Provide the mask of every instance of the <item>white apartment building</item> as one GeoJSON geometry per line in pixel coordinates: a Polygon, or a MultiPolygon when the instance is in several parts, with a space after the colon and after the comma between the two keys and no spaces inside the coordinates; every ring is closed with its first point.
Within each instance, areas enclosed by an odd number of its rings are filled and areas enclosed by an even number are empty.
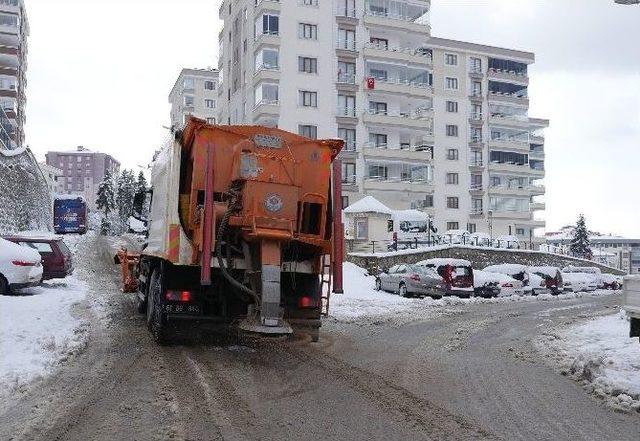
{"type": "Polygon", "coordinates": [[[64,190],[63,177],[64,176],[62,168],[55,167],[44,162],[39,162],[38,165],[46,180],[50,195],[53,197],[57,194],[62,194],[64,190]]]}
{"type": "Polygon", "coordinates": [[[171,126],[178,128],[185,124],[189,115],[203,119],[212,124],[216,124],[217,104],[218,71],[214,69],[192,69],[184,68],[180,73],[169,95],[169,102],[171,106],[170,116],[171,120],[171,126]]]}
{"type": "Polygon", "coordinates": [[[544,140],[539,132],[549,122],[528,117],[527,66],[534,62],[534,54],[431,37],[429,21],[430,0],[335,0],[329,1],[307,0],[224,0],[218,14],[225,24],[220,34],[220,75],[218,121],[223,124],[257,124],[278,127],[310,137],[345,139],[342,155],[344,207],[369,194],[393,209],[417,208],[433,215],[438,230],[459,229],[516,235],[525,240],[533,239],[533,230],[545,225],[532,214],[545,206],[533,198],[545,193],[540,181],[544,176],[544,140]]]}
{"type": "Polygon", "coordinates": [[[29,34],[29,26],[23,0],[0,0],[0,149],[12,150],[22,146],[25,137],[23,128],[26,120],[25,111],[26,100],[27,38],[29,34]]]}

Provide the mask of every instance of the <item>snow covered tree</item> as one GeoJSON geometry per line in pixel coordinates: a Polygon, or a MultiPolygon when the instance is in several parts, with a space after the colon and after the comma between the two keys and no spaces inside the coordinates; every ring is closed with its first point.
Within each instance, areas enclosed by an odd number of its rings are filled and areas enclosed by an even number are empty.
{"type": "Polygon", "coordinates": [[[590,247],[589,234],[586,225],[584,215],[580,214],[573,232],[573,236],[570,245],[570,250],[572,255],[583,258],[590,258],[592,254],[590,247]]]}
{"type": "Polygon", "coordinates": [[[97,193],[96,205],[99,210],[103,210],[104,214],[101,223],[101,234],[108,234],[112,233],[111,214],[116,208],[113,178],[111,173],[108,169],[103,180],[99,185],[97,193]]]}
{"type": "Polygon", "coordinates": [[[133,211],[142,217],[146,217],[146,209],[145,205],[147,190],[147,182],[143,172],[140,170],[138,177],[134,198],[134,204],[133,211]]]}
{"type": "Polygon", "coordinates": [[[133,214],[134,200],[136,189],[136,184],[133,171],[124,169],[118,179],[116,198],[116,202],[118,209],[119,218],[123,224],[126,224],[129,217],[133,214]]]}

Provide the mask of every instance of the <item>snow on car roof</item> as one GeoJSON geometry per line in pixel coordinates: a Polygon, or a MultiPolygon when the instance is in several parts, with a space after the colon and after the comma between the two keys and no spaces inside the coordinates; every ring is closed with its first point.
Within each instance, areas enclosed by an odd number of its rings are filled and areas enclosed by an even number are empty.
{"type": "Polygon", "coordinates": [[[553,278],[557,275],[559,268],[551,266],[533,266],[529,267],[529,273],[535,273],[535,272],[547,275],[553,278]]]}
{"type": "Polygon", "coordinates": [[[372,196],[367,196],[350,205],[346,208],[344,210],[345,213],[365,213],[369,212],[387,214],[391,215],[393,211],[372,196]]]}
{"type": "Polygon", "coordinates": [[[484,268],[484,271],[507,274],[516,274],[522,272],[527,272],[527,268],[525,265],[517,264],[499,264],[497,265],[491,265],[484,268]]]}
{"type": "Polygon", "coordinates": [[[468,267],[472,264],[467,260],[462,259],[446,258],[433,258],[418,262],[416,265],[421,266],[431,266],[438,267],[447,265],[458,266],[463,266],[468,267]]]}
{"type": "Polygon", "coordinates": [[[505,274],[501,273],[496,273],[480,270],[475,270],[475,268],[473,272],[474,282],[474,287],[480,287],[484,286],[489,283],[515,282],[515,279],[505,274]]]}
{"type": "Polygon", "coordinates": [[[17,257],[18,258],[27,259],[40,262],[41,258],[40,254],[35,250],[29,247],[19,245],[4,239],[0,238],[0,257],[8,257],[9,259],[17,257]]]}
{"type": "Polygon", "coordinates": [[[61,240],[62,238],[61,236],[52,233],[48,231],[28,230],[29,231],[22,231],[7,236],[7,237],[20,238],[30,239],[35,240],[52,241],[61,240]]]}
{"type": "Polygon", "coordinates": [[[563,273],[581,273],[598,274],[602,273],[600,269],[596,267],[586,266],[582,267],[570,265],[565,267],[562,270],[563,273]]]}

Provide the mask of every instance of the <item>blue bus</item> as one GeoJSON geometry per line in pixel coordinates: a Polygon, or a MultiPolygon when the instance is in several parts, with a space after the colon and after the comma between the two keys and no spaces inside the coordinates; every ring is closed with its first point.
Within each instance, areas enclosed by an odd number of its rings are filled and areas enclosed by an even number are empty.
{"type": "Polygon", "coordinates": [[[87,230],[87,206],[83,197],[74,195],[59,195],[55,197],[53,210],[54,216],[54,230],[56,234],[78,233],[83,235],[87,230]]]}

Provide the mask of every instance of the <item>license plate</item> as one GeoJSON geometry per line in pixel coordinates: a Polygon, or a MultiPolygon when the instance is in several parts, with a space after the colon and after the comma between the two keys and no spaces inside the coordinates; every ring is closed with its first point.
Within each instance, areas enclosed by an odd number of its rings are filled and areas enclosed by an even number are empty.
{"type": "Polygon", "coordinates": [[[165,312],[172,314],[182,314],[197,315],[201,314],[201,310],[200,305],[193,305],[173,304],[165,305],[165,312]]]}

